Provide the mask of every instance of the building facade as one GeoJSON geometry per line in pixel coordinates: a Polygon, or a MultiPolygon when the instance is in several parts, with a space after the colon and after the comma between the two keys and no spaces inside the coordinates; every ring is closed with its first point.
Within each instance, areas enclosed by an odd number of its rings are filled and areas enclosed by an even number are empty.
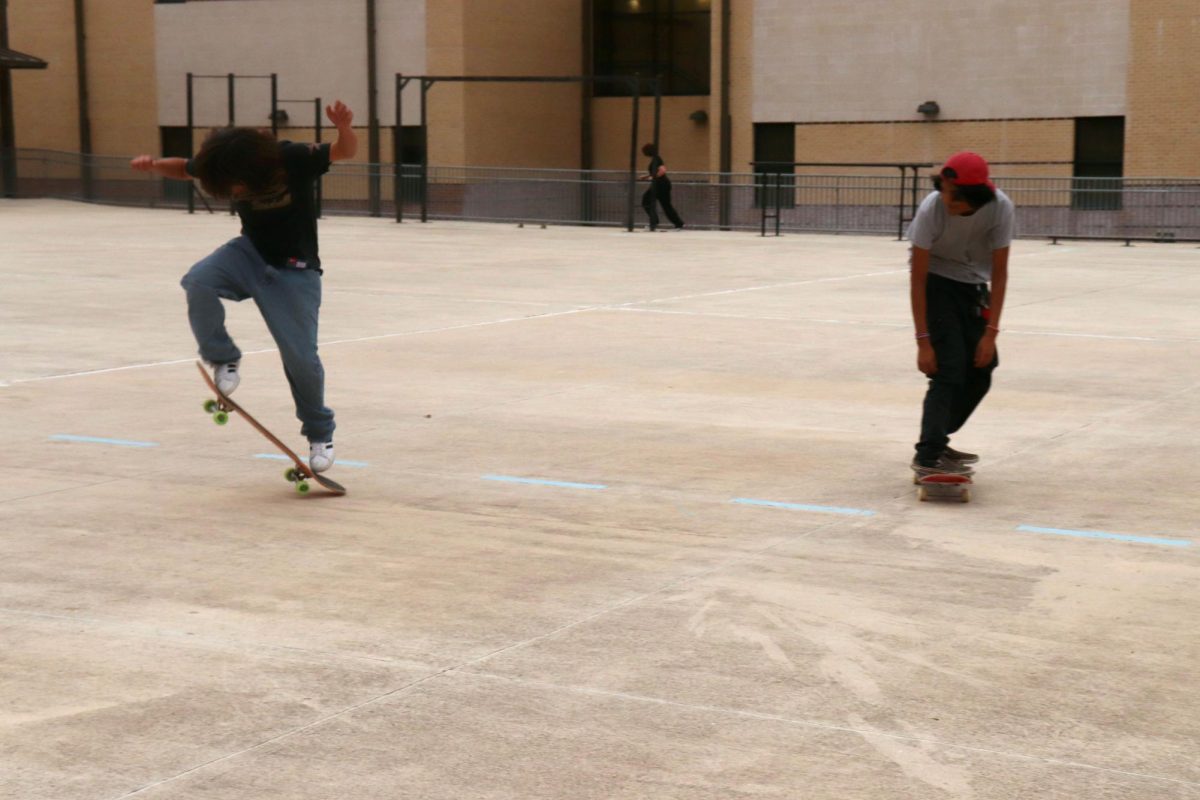
{"type": "Polygon", "coordinates": [[[405,161],[425,150],[432,165],[626,169],[630,158],[633,82],[642,94],[637,139],[650,141],[654,127],[653,76],[660,80],[662,151],[674,171],[749,172],[755,162],[816,164],[935,163],[957,149],[976,149],[1015,175],[1199,177],[1200,164],[1200,3],[1191,0],[1007,0],[965,5],[953,0],[862,0],[853,4],[728,0],[116,0],[7,0],[7,34],[12,47],[46,59],[49,68],[13,76],[16,147],[117,155],[188,150],[186,75],[206,75],[194,80],[193,119],[199,130],[230,122],[229,73],[236,74],[232,115],[237,124],[270,126],[270,82],[258,76],[277,74],[277,120],[287,137],[312,137],[313,101],[345,100],[373,146],[360,148],[360,160],[394,161],[397,125],[404,126],[405,161]],[[591,83],[435,83],[428,92],[428,128],[419,130],[420,84],[412,81],[403,95],[404,119],[396,120],[395,74],[414,76],[581,76],[607,79],[591,83]]]}

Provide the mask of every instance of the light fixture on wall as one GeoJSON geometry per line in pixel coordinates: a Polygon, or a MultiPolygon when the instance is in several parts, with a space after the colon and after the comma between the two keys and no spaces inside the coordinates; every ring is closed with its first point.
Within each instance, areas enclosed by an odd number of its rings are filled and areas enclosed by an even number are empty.
{"type": "Polygon", "coordinates": [[[701,109],[693,112],[688,116],[690,120],[698,124],[706,124],[708,121],[708,111],[701,109]]]}
{"type": "Polygon", "coordinates": [[[933,117],[939,114],[940,110],[939,104],[936,101],[930,100],[924,102],[917,107],[917,112],[924,115],[928,118],[933,117]]]}

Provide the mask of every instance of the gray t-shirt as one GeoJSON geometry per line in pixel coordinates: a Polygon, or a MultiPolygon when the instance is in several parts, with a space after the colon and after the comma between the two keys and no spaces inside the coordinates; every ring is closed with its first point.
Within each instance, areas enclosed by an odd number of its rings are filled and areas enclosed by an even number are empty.
{"type": "Polygon", "coordinates": [[[937,192],[931,193],[921,204],[908,229],[908,238],[914,246],[931,251],[929,272],[957,281],[974,284],[987,283],[991,280],[992,252],[1009,246],[1014,235],[1015,215],[1013,203],[1003,192],[997,190],[996,199],[969,216],[952,216],[947,211],[937,192]]]}

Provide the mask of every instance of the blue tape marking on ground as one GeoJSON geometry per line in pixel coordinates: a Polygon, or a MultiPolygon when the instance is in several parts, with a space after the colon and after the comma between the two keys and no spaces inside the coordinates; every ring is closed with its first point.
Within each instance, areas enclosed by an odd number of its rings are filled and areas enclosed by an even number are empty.
{"type": "Polygon", "coordinates": [[[125,447],[146,448],[157,447],[159,443],[151,442],[131,441],[97,437],[84,436],[61,434],[49,436],[51,440],[79,442],[106,444],[125,447]]]}
{"type": "Polygon", "coordinates": [[[1115,540],[1178,547],[1189,547],[1192,543],[1187,540],[1117,534],[1098,531],[1078,530],[1049,528],[1026,525],[1018,525],[1016,531],[1051,534],[1087,538],[1115,540]]]}
{"type": "MultiPolygon", "coordinates": [[[[334,465],[361,468],[369,466],[369,462],[337,459],[334,465]]],[[[281,454],[256,454],[255,457],[261,459],[267,459],[291,462],[291,458],[281,454]]]]}
{"type": "Polygon", "coordinates": [[[605,485],[548,480],[499,475],[485,475],[481,477],[485,480],[514,483],[589,490],[603,490],[609,488],[605,485]]]}
{"type": "Polygon", "coordinates": [[[874,516],[876,512],[870,510],[851,508],[835,507],[770,501],[747,498],[734,498],[731,502],[741,504],[770,507],[811,512],[857,516],[874,516]]]}

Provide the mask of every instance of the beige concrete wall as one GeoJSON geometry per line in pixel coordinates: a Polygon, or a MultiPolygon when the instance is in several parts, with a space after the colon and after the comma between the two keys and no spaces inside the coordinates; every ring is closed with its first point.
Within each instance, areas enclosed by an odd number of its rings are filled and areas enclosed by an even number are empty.
{"type": "Polygon", "coordinates": [[[760,1],[756,6],[754,24],[754,120],[761,122],[879,121],[921,119],[915,108],[926,99],[939,102],[943,119],[1064,117],[1124,114],[1126,105],[1125,80],[1129,30],[1129,0],[991,0],[964,4],[961,0],[858,0],[852,3],[800,3],[760,1]]]}
{"type": "MultiPolygon", "coordinates": [[[[160,125],[186,125],[185,74],[278,74],[280,97],[342,99],[355,111],[357,123],[368,123],[366,32],[366,4],[329,0],[227,0],[223,2],[154,5],[160,125]]],[[[398,71],[413,74],[425,72],[425,0],[378,0],[378,103],[381,125],[395,124],[394,75],[398,71]]],[[[269,81],[238,81],[236,124],[266,126],[270,105],[269,81]]],[[[195,102],[198,125],[224,124],[228,119],[226,86],[222,80],[198,81],[195,102]]],[[[416,122],[416,106],[406,112],[406,121],[416,122]]]]}
{"type": "Polygon", "coordinates": [[[46,60],[49,65],[45,70],[13,70],[15,138],[18,148],[40,148],[78,152],[79,148],[79,126],[73,4],[70,0],[19,0],[8,5],[10,47],[46,60]]]}
{"type": "MultiPolygon", "coordinates": [[[[709,141],[710,133],[715,136],[716,125],[715,114],[710,108],[710,98],[705,96],[672,96],[663,98],[660,140],[660,149],[668,169],[675,172],[709,171],[711,167],[709,141]],[[701,124],[690,119],[690,114],[701,109],[709,114],[709,122],[701,124]]],[[[631,130],[632,98],[597,98],[593,100],[594,164],[597,169],[628,169],[631,130]]],[[[639,109],[637,166],[640,171],[647,166],[649,159],[641,155],[640,146],[653,140],[654,112],[653,98],[642,98],[639,109]]]]}
{"type": "Polygon", "coordinates": [[[1131,44],[1128,92],[1125,175],[1132,176],[1200,177],[1200,62],[1196,59],[1200,48],[1200,4],[1193,0],[1131,0],[1131,44]]]}

